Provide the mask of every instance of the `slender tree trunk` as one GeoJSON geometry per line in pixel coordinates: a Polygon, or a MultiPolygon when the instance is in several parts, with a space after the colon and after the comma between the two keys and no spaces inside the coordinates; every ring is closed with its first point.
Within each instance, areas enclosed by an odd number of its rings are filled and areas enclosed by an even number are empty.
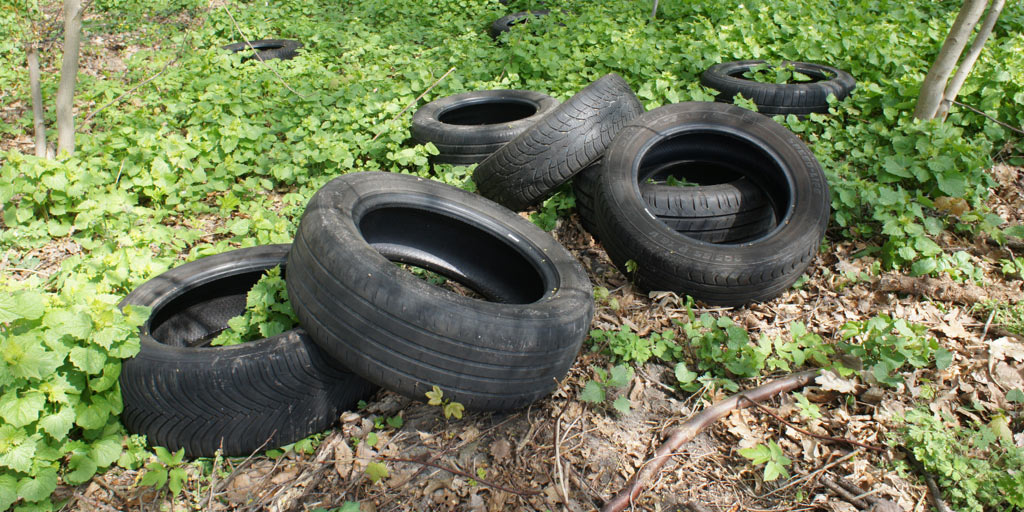
{"type": "Polygon", "coordinates": [[[29,71],[32,107],[34,123],[35,145],[35,153],[37,157],[47,157],[44,111],[44,107],[42,97],[40,80],[39,55],[39,49],[36,44],[31,43],[26,46],[27,60],[29,71]]]}
{"type": "Polygon", "coordinates": [[[955,20],[951,29],[941,48],[938,56],[929,71],[922,85],[914,114],[916,118],[925,120],[934,118],[946,88],[946,83],[964,48],[970,35],[980,19],[988,2],[984,0],[965,0],[964,4],[955,20]]]}
{"type": "Polygon", "coordinates": [[[56,98],[56,104],[58,139],[58,154],[66,151],[69,155],[74,153],[75,143],[73,108],[74,90],[76,85],[81,36],[82,15],[81,0],[64,0],[64,20],[65,34],[61,75],[56,98]]]}
{"type": "Polygon", "coordinates": [[[946,87],[942,100],[935,116],[945,119],[952,103],[955,99],[978,58],[993,29],[995,24],[1003,9],[1006,0],[992,0],[981,26],[970,47],[958,66],[956,71],[946,87]]]}
{"type": "Polygon", "coordinates": [[[652,20],[656,18],[656,16],[658,5],[658,0],[654,0],[653,5],[652,13],[651,14],[651,18],[652,20]]]}

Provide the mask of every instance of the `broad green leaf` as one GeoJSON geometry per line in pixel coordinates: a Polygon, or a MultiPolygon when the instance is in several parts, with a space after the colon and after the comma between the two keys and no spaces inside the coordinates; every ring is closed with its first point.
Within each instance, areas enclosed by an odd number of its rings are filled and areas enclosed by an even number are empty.
{"type": "Polygon", "coordinates": [[[37,426],[56,440],[61,441],[65,439],[73,426],[75,417],[73,408],[65,405],[59,409],[56,413],[46,415],[39,419],[37,426]]]}
{"type": "Polygon", "coordinates": [[[109,466],[115,462],[120,456],[122,452],[122,446],[121,435],[116,435],[107,436],[92,442],[89,448],[89,455],[97,464],[101,468],[109,466]]]}
{"type": "Polygon", "coordinates": [[[64,477],[65,481],[72,485],[77,485],[85,482],[92,478],[95,474],[98,468],[97,464],[88,454],[82,453],[76,453],[69,458],[68,467],[71,471],[65,473],[64,477]]]}
{"type": "Polygon", "coordinates": [[[770,460],[771,455],[770,450],[765,444],[760,444],[756,446],[739,450],[738,453],[742,456],[751,460],[752,463],[756,465],[764,463],[770,460]]]}
{"type": "Polygon", "coordinates": [[[631,402],[626,396],[620,396],[613,401],[613,406],[619,413],[624,414],[628,414],[630,410],[631,406],[631,402]]]}
{"type": "Polygon", "coordinates": [[[74,365],[88,374],[95,375],[101,373],[107,361],[107,356],[101,348],[96,346],[90,346],[86,347],[73,347],[70,353],[69,358],[74,365]]]}
{"type": "Polygon", "coordinates": [[[595,381],[591,380],[585,385],[579,396],[580,400],[590,403],[602,403],[605,399],[605,392],[602,386],[595,381]]]}
{"type": "Polygon", "coordinates": [[[453,417],[457,419],[461,419],[463,417],[464,407],[461,403],[457,402],[452,402],[445,405],[443,411],[446,418],[453,417]]]}
{"type": "Polygon", "coordinates": [[[39,391],[27,391],[24,396],[19,397],[16,390],[11,390],[4,394],[0,399],[0,416],[11,425],[15,427],[21,427],[29,424],[37,420],[45,405],[45,396],[39,391]]]}
{"type": "Polygon", "coordinates": [[[937,369],[943,370],[949,367],[952,363],[953,355],[950,351],[944,348],[940,348],[936,350],[934,355],[937,369]]]}
{"type": "Polygon", "coordinates": [[[625,386],[631,381],[634,375],[634,371],[631,367],[624,365],[616,365],[610,369],[610,376],[607,382],[608,386],[617,388],[625,386]]]}
{"type": "Polygon", "coordinates": [[[18,480],[14,475],[8,474],[0,474],[0,510],[8,510],[13,503],[18,499],[18,491],[17,493],[18,480]]]}
{"type": "Polygon", "coordinates": [[[694,381],[698,376],[698,374],[689,370],[684,362],[679,362],[675,367],[674,372],[675,376],[680,384],[688,384],[694,381]]]}
{"type": "Polygon", "coordinates": [[[1014,389],[1006,393],[1005,398],[1006,396],[1007,401],[1013,402],[1020,403],[1024,404],[1024,392],[1019,388],[1014,389]]]}
{"type": "MultiPolygon", "coordinates": [[[[38,441],[32,438],[28,438],[23,440],[15,446],[9,448],[4,452],[0,454],[0,465],[10,468],[23,473],[28,473],[32,466],[32,462],[36,451],[38,441]]],[[[32,437],[39,437],[37,435],[32,437]]]]}
{"type": "Polygon", "coordinates": [[[170,469],[169,474],[169,479],[168,486],[173,496],[177,496],[182,490],[184,483],[187,479],[187,474],[184,468],[179,468],[170,469]]]}
{"type": "Polygon", "coordinates": [[[377,462],[370,462],[365,469],[365,475],[372,483],[376,483],[382,479],[387,477],[389,473],[387,468],[384,464],[377,462]]]}
{"type": "Polygon", "coordinates": [[[41,501],[47,499],[57,487],[57,469],[48,467],[36,470],[36,475],[22,478],[19,482],[17,488],[17,492],[20,497],[26,501],[41,501]]]}

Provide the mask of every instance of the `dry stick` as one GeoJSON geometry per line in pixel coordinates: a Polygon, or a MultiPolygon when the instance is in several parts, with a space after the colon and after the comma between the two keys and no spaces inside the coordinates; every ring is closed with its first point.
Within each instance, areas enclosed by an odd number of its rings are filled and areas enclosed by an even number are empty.
{"type": "Polygon", "coordinates": [[[299,93],[290,87],[288,83],[284,79],[273,67],[269,66],[259,54],[258,50],[253,47],[251,43],[244,34],[236,21],[226,3],[222,7],[228,15],[240,36],[249,48],[254,52],[257,59],[263,66],[272,71],[275,75],[286,88],[293,93],[304,99],[307,97],[299,93]]]}
{"type": "Polygon", "coordinates": [[[645,482],[658,473],[676,451],[684,444],[692,440],[704,429],[733,410],[745,407],[739,398],[744,397],[752,401],[762,401],[769,398],[808,385],[819,373],[818,369],[793,374],[770,382],[756,388],[739,393],[717,403],[697,414],[672,431],[669,437],[656,451],[649,463],[636,473],[619,493],[602,507],[601,512],[620,512],[630,505],[643,489],[645,482]]]}
{"type": "Polygon", "coordinates": [[[1024,130],[1021,129],[1008,124],[970,105],[959,102],[960,101],[953,100],[952,103],[956,105],[964,107],[993,121],[1000,125],[1013,131],[1019,134],[1024,135],[1024,130]]]}
{"type": "Polygon", "coordinates": [[[850,444],[877,452],[884,453],[885,449],[875,446],[866,444],[853,440],[842,438],[815,434],[804,429],[782,418],[774,413],[766,407],[762,405],[752,401],[744,395],[741,399],[748,402],[763,412],[769,415],[778,421],[792,428],[802,434],[815,438],[827,441],[840,442],[850,444]]]}
{"type": "MultiPolygon", "coordinates": [[[[445,78],[454,71],[457,69],[453,66],[443,75],[439,78],[422,93],[398,113],[395,117],[399,117],[426,95],[445,78]]],[[[383,134],[383,130],[376,135],[371,140],[372,143],[383,134]]]]}
{"type": "Polygon", "coordinates": [[[831,476],[827,475],[821,479],[822,483],[838,496],[852,505],[861,510],[867,509],[868,504],[837,483],[831,476]]]}
{"type": "Polygon", "coordinates": [[[513,489],[485,480],[476,475],[472,475],[463,471],[424,460],[409,459],[403,458],[381,457],[380,460],[394,462],[401,462],[419,464],[428,466],[472,479],[485,486],[520,496],[534,496],[543,494],[539,491],[513,489]]]}
{"type": "Polygon", "coordinates": [[[220,492],[225,488],[237,477],[239,473],[251,464],[255,455],[261,451],[271,440],[276,433],[276,428],[265,441],[245,459],[244,458],[243,462],[233,469],[232,473],[221,483],[215,491],[210,491],[215,494],[220,492]]]}
{"type": "Polygon", "coordinates": [[[935,480],[922,464],[910,450],[902,446],[898,448],[906,455],[908,461],[916,472],[924,479],[928,489],[927,498],[929,502],[934,508],[940,512],[952,512],[948,505],[943,501],[941,492],[935,480]]]}

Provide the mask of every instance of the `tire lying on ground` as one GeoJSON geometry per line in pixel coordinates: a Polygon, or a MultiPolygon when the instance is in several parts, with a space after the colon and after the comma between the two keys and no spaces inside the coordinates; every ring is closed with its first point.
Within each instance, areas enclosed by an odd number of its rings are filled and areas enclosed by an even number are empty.
{"type": "Polygon", "coordinates": [[[120,304],[152,307],[151,317],[140,327],[140,354],[123,362],[120,380],[124,409],[121,419],[130,432],[147,435],[148,442],[175,450],[183,446],[189,456],[212,456],[221,447],[225,456],[246,456],[259,449],[268,449],[291,443],[330,426],[341,411],[352,407],[376,388],[321,352],[302,329],[294,328],[276,336],[232,346],[203,347],[225,328],[229,319],[245,311],[246,294],[267,269],[287,263],[288,244],[242,249],[207,257],[170,270],[140,285],[120,304]]]}
{"type": "Polygon", "coordinates": [[[779,84],[759,82],[745,78],[743,74],[756,67],[766,65],[764,60],[745,60],[716,64],[705,71],[701,76],[701,84],[719,91],[718,101],[732,103],[734,96],[738,93],[754,102],[757,106],[760,113],[768,115],[786,114],[805,115],[812,113],[828,113],[827,97],[831,94],[841,101],[852,92],[857,82],[849,73],[827,65],[795,61],[782,63],[782,66],[792,66],[794,70],[811,78],[810,82],[779,84]]]}
{"type": "Polygon", "coordinates": [[[278,39],[268,39],[245,42],[238,42],[223,46],[221,48],[236,53],[241,52],[247,55],[242,60],[244,61],[256,58],[263,60],[280,59],[285,60],[289,60],[293,58],[297,55],[297,50],[303,46],[299,41],[278,39]],[[255,55],[251,50],[256,49],[255,55]]]}
{"type": "Polygon", "coordinates": [[[687,294],[711,304],[731,306],[770,299],[786,290],[806,269],[819,247],[829,219],[829,191],[822,169],[809,149],[797,136],[769,118],[735,106],[717,103],[684,103],[665,106],[646,113],[623,128],[602,159],[604,174],[597,183],[594,200],[595,218],[604,248],[618,268],[644,290],[666,290],[687,294]],[[763,191],[771,204],[776,226],[749,241],[715,245],[677,232],[656,217],[638,190],[639,170],[678,160],[716,161],[737,171],[763,191]]]}
{"type": "Polygon", "coordinates": [[[513,13],[497,19],[493,21],[488,31],[491,37],[496,39],[503,33],[509,31],[513,25],[529,22],[531,18],[539,18],[550,14],[549,9],[538,9],[530,11],[524,11],[513,13]]]}
{"type": "MultiPolygon", "coordinates": [[[[638,174],[639,193],[653,215],[677,232],[706,242],[717,243],[737,242],[752,238],[774,227],[775,218],[770,204],[764,193],[740,172],[720,163],[697,160],[679,160],[641,169],[638,174]],[[670,185],[670,177],[682,180],[687,186],[670,185]]],[[[595,222],[593,199],[598,181],[604,173],[599,163],[577,174],[573,180],[577,208],[585,229],[599,238],[595,222]]]]}
{"type": "Polygon", "coordinates": [[[592,83],[544,116],[514,139],[499,149],[477,167],[472,177],[481,194],[513,210],[522,210],[546,198],[559,186],[598,159],[623,125],[643,112],[643,107],[624,79],[617,74],[608,74],[592,83]]]}
{"type": "Polygon", "coordinates": [[[588,331],[594,309],[591,284],[578,261],[546,233],[509,210],[479,196],[443,184],[406,175],[372,172],[346,175],[332,180],[314,195],[302,217],[289,259],[287,289],[300,322],[323,349],[366,379],[419,401],[435,384],[450,398],[469,408],[495,410],[522,407],[547,394],[571,366],[588,331]],[[439,273],[479,294],[483,299],[456,293],[424,281],[396,262],[439,273]]]}
{"type": "Polygon", "coordinates": [[[479,162],[518,135],[558,105],[558,100],[540,92],[521,90],[488,90],[462,93],[438,99],[427,104],[417,110],[412,119],[411,134],[414,141],[423,144],[431,141],[438,149],[440,154],[432,158],[435,162],[465,164],[479,162]]]}

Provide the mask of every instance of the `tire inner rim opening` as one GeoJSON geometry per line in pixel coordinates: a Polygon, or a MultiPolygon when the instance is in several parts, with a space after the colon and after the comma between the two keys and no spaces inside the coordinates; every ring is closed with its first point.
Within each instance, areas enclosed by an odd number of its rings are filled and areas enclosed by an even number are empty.
{"type": "Polygon", "coordinates": [[[530,101],[511,99],[487,99],[483,101],[479,101],[455,106],[440,113],[437,119],[442,123],[456,125],[483,125],[507,123],[527,118],[537,113],[539,109],[538,105],[530,101]]]}
{"type": "Polygon", "coordinates": [[[264,274],[266,270],[260,270],[232,275],[208,282],[187,290],[154,311],[149,322],[149,331],[154,340],[169,346],[184,347],[198,347],[205,346],[227,328],[228,320],[245,312],[247,294],[264,274]]]}
{"type": "Polygon", "coordinates": [[[384,257],[392,262],[409,264],[432,271],[467,287],[492,302],[515,304],[527,304],[539,301],[553,284],[512,244],[481,228],[451,216],[416,208],[389,206],[367,211],[359,221],[359,229],[365,240],[384,257]]]}
{"type": "Polygon", "coordinates": [[[774,228],[742,242],[747,243],[755,239],[762,238],[781,228],[790,214],[792,203],[792,185],[784,164],[780,159],[753,141],[724,131],[692,130],[665,136],[648,147],[634,167],[637,191],[639,197],[639,184],[649,179],[657,180],[671,175],[678,179],[701,185],[721,184],[744,176],[754,184],[766,195],[775,218],[774,228]]]}

